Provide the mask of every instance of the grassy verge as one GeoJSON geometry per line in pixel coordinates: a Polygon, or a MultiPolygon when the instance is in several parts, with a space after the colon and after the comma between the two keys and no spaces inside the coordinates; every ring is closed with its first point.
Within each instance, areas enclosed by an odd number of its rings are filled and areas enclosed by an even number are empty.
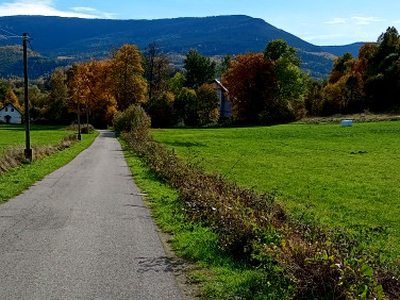
{"type": "MultiPolygon", "coordinates": [[[[217,249],[222,249],[235,258],[234,262],[241,262],[252,271],[262,271],[264,275],[258,285],[254,285],[260,293],[253,293],[251,297],[277,298],[292,297],[296,299],[316,299],[391,298],[400,299],[399,270],[398,265],[389,263],[383,252],[372,245],[367,247],[361,243],[345,230],[308,223],[301,219],[291,218],[271,193],[258,193],[251,189],[241,187],[225,179],[233,167],[223,176],[216,174],[208,174],[194,162],[180,160],[174,152],[165,148],[148,135],[148,123],[144,111],[139,107],[134,107],[135,118],[130,131],[122,134],[129,147],[135,151],[158,177],[178,190],[178,201],[183,204],[178,212],[185,212],[185,219],[191,223],[193,228],[200,225],[207,226],[208,230],[217,235],[218,243],[217,249]]],[[[239,294],[234,296],[224,296],[224,298],[235,298],[242,299],[244,295],[239,294]]],[[[203,243],[210,244],[206,238],[202,237],[203,243]]]]}
{"type": "Polygon", "coordinates": [[[277,277],[276,273],[266,273],[264,269],[258,270],[244,261],[237,260],[232,257],[220,247],[218,237],[211,229],[189,221],[182,202],[178,200],[178,194],[177,190],[162,182],[146,165],[141,159],[128,149],[125,142],[120,139],[124,149],[126,158],[136,183],[147,196],[154,220],[161,229],[173,235],[172,244],[175,253],[197,264],[198,268],[189,275],[191,281],[202,285],[201,299],[285,299],[289,293],[287,284],[282,284],[282,278],[277,277]]]}
{"type": "MultiPolygon", "coordinates": [[[[53,145],[57,144],[62,141],[64,137],[75,132],[73,131],[64,130],[64,127],[60,126],[54,126],[32,125],[31,130],[31,142],[32,146],[38,146],[53,145]]],[[[0,157],[2,152],[6,149],[10,147],[25,145],[25,125],[12,125],[0,124],[0,157]]]]}
{"type": "MultiPolygon", "coordinates": [[[[91,145],[98,133],[95,134],[85,135],[81,141],[62,151],[60,151],[48,157],[13,169],[0,176],[0,203],[5,201],[19,194],[37,181],[43,179],[48,174],[69,162],[81,152],[91,145]]],[[[65,136],[65,131],[62,135],[65,136]]]]}
{"type": "Polygon", "coordinates": [[[397,219],[400,212],[400,191],[399,187],[400,175],[398,164],[400,153],[398,145],[398,133],[400,129],[400,122],[377,122],[375,123],[356,123],[353,127],[341,128],[339,124],[318,125],[302,124],[293,124],[269,127],[198,129],[180,129],[158,130],[153,132],[155,139],[172,149],[187,162],[200,161],[208,172],[219,172],[227,179],[260,192],[277,191],[279,200],[286,205],[290,214],[306,223],[319,223],[349,229],[355,232],[363,231],[370,238],[364,242],[386,250],[395,259],[400,257],[400,224],[397,219]]]}

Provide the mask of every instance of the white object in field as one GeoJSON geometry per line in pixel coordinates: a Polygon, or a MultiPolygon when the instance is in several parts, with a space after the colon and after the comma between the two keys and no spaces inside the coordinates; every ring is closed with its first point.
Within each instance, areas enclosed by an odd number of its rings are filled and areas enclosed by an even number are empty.
{"type": "Polygon", "coordinates": [[[342,120],[341,122],[341,126],[344,127],[349,127],[353,125],[353,120],[342,120]]]}

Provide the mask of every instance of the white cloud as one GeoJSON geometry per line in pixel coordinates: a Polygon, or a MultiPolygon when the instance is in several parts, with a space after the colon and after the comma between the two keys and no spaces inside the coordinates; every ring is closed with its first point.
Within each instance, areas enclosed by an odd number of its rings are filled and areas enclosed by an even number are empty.
{"type": "Polygon", "coordinates": [[[373,23],[384,22],[385,20],[381,18],[375,17],[366,17],[357,15],[353,15],[348,18],[335,18],[325,22],[325,24],[332,25],[346,25],[344,24],[351,25],[357,25],[361,26],[373,24],[373,23]]]}
{"type": "Polygon", "coordinates": [[[88,12],[92,13],[97,12],[97,10],[93,8],[89,7],[75,7],[71,8],[71,9],[77,12],[88,12]]]}
{"type": "Polygon", "coordinates": [[[380,18],[374,17],[368,17],[354,16],[353,15],[352,20],[356,22],[354,23],[357,25],[370,25],[372,23],[382,22],[386,20],[380,18]]]}
{"type": "Polygon", "coordinates": [[[67,17],[90,18],[113,18],[112,14],[100,12],[94,8],[84,7],[77,7],[69,11],[62,11],[57,9],[54,4],[54,0],[13,0],[15,1],[0,4],[0,16],[27,15],[33,15],[54,16],[67,17]]]}
{"type": "Polygon", "coordinates": [[[346,19],[342,18],[335,18],[329,21],[325,22],[325,24],[344,24],[348,21],[346,19]]]}

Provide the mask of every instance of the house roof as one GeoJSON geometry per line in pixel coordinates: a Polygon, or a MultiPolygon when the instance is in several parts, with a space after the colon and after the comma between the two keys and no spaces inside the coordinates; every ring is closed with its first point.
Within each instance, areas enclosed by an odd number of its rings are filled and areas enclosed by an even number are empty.
{"type": "Polygon", "coordinates": [[[1,111],[7,107],[7,106],[11,106],[18,112],[22,115],[22,112],[14,105],[10,102],[6,102],[3,108],[0,109],[0,111],[1,111]]]}
{"type": "Polygon", "coordinates": [[[228,89],[225,87],[224,86],[219,80],[215,79],[214,82],[221,87],[221,88],[224,92],[228,93],[228,89]]]}

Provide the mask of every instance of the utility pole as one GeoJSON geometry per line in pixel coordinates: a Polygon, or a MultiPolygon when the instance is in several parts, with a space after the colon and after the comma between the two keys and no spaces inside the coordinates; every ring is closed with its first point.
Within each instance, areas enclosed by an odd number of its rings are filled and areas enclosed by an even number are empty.
{"type": "Polygon", "coordinates": [[[81,129],[80,114],[80,103],[78,99],[78,115],[77,113],[78,121],[78,140],[80,141],[82,140],[81,133],[81,129]]]}
{"type": "Polygon", "coordinates": [[[29,36],[26,32],[23,35],[23,48],[24,66],[24,70],[25,92],[25,112],[26,134],[26,143],[25,156],[27,160],[32,161],[32,157],[33,155],[32,150],[30,147],[30,120],[29,103],[28,76],[28,65],[27,44],[28,39],[29,41],[29,36]]]}

